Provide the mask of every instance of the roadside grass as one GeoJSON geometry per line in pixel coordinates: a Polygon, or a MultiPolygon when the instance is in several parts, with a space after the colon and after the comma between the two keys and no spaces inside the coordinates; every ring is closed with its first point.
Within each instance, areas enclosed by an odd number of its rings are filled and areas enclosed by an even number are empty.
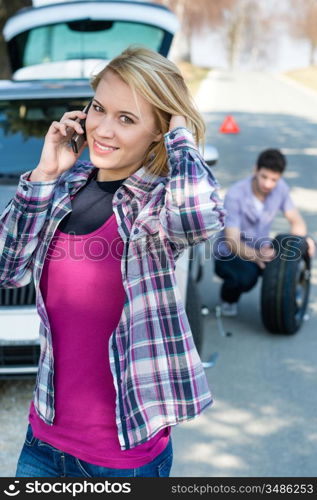
{"type": "Polygon", "coordinates": [[[185,61],[177,62],[177,66],[178,66],[185,80],[185,81],[189,88],[192,95],[195,96],[203,79],[206,77],[210,70],[210,68],[206,68],[197,66],[185,61]]]}
{"type": "Polygon", "coordinates": [[[317,91],[317,65],[313,65],[315,66],[310,66],[305,68],[301,68],[294,70],[289,71],[285,73],[285,75],[304,85],[313,90],[317,91]]]}

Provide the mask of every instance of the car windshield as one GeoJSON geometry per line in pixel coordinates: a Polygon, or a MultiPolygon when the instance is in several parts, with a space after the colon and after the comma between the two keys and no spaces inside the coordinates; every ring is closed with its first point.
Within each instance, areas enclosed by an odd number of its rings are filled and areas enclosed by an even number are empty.
{"type": "MultiPolygon", "coordinates": [[[[74,99],[32,100],[0,101],[0,145],[1,151],[0,174],[0,183],[7,177],[16,177],[27,171],[34,169],[39,161],[45,135],[52,121],[59,120],[64,113],[68,111],[82,109],[89,101],[89,99],[79,99],[74,99]]],[[[81,158],[86,160],[90,158],[86,149],[81,158]]]]}
{"type": "Polygon", "coordinates": [[[141,23],[131,22],[97,20],[80,20],[36,27],[15,37],[14,43],[17,48],[16,54],[23,54],[23,60],[19,62],[19,68],[40,64],[74,60],[97,59],[109,60],[119,54],[128,46],[132,44],[145,46],[153,50],[159,51],[165,32],[159,28],[146,25],[141,23]]]}

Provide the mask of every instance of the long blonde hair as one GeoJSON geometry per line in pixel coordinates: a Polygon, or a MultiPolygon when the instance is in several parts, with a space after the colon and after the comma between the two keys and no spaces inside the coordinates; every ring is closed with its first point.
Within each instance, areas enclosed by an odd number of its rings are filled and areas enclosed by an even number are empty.
{"type": "MultiPolygon", "coordinates": [[[[169,129],[171,115],[182,115],[186,118],[187,126],[193,133],[197,145],[204,141],[205,125],[201,115],[197,110],[183,77],[177,66],[166,58],[155,52],[145,48],[135,47],[129,47],[111,61],[97,74],[91,79],[91,86],[96,91],[98,84],[108,70],[114,71],[134,91],[143,96],[152,106],[159,131],[164,135],[169,129]]],[[[164,136],[160,141],[151,144],[144,157],[144,164],[152,174],[162,176],[168,175],[167,155],[164,143],[164,136]]]]}

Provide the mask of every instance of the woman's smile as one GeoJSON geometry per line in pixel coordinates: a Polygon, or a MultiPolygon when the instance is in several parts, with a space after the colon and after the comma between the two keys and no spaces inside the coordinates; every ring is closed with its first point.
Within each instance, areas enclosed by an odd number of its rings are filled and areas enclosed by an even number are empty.
{"type": "Polygon", "coordinates": [[[113,153],[119,149],[120,148],[104,144],[94,139],[93,142],[93,146],[94,150],[97,154],[101,154],[101,155],[113,153]]]}

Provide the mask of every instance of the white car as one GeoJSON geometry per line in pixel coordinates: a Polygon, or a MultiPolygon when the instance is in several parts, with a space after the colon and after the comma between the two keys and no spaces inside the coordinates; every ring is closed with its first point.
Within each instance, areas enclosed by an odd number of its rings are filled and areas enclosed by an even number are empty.
{"type": "MultiPolygon", "coordinates": [[[[178,24],[175,15],[165,7],[140,1],[119,0],[89,2],[85,1],[61,2],[23,9],[7,21],[3,31],[12,68],[12,80],[0,81],[0,131],[1,141],[0,190],[0,214],[15,193],[20,175],[36,167],[43,144],[43,138],[51,122],[60,119],[64,112],[75,109],[82,109],[89,101],[94,93],[88,82],[92,74],[129,45],[136,44],[146,46],[167,56],[178,24]]],[[[6,289],[0,289],[0,378],[35,376],[37,370],[39,351],[39,318],[36,307],[35,286],[31,283],[25,287],[6,289]]],[[[202,245],[185,251],[178,261],[176,271],[178,284],[184,301],[198,351],[201,349],[202,327],[199,296],[196,283],[201,277],[203,265],[202,245]]],[[[207,163],[212,164],[217,161],[217,151],[209,147],[207,163]]],[[[88,159],[87,150],[81,158],[88,159]]]]}

